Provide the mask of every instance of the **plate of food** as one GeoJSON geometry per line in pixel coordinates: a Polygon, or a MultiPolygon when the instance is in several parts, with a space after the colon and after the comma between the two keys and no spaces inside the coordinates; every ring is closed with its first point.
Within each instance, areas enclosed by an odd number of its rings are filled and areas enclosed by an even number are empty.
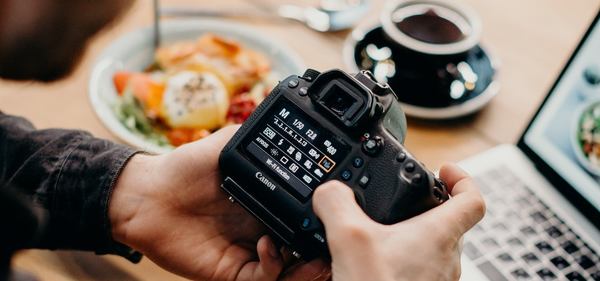
{"type": "Polygon", "coordinates": [[[579,109],[575,115],[574,124],[574,131],[572,139],[571,137],[573,149],[577,158],[581,165],[585,167],[589,172],[599,177],[600,177],[600,99],[595,99],[583,105],[580,110],[579,109]]]}
{"type": "Polygon", "coordinates": [[[89,96],[94,111],[105,126],[118,137],[130,145],[155,153],[167,152],[180,145],[200,139],[227,125],[242,123],[280,80],[292,74],[301,74],[305,67],[298,56],[283,44],[253,29],[231,22],[215,20],[169,20],[161,23],[161,47],[154,51],[151,27],[142,28],[125,35],[113,42],[100,56],[92,71],[89,86],[89,96]]]}

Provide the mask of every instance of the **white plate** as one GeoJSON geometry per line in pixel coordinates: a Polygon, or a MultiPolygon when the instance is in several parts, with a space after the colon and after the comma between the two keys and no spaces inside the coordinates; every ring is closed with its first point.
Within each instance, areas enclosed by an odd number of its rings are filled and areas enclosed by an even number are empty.
{"type": "MultiPolygon", "coordinates": [[[[114,73],[121,70],[136,71],[142,71],[153,62],[152,27],[145,27],[124,35],[112,43],[100,56],[92,71],[89,86],[89,97],[94,110],[104,125],[120,139],[133,146],[150,152],[159,153],[167,152],[173,148],[162,147],[147,141],[144,137],[131,131],[120,122],[112,110],[112,106],[116,101],[118,97],[112,78],[114,73]]],[[[282,43],[270,38],[265,34],[238,24],[220,20],[170,20],[161,22],[161,38],[163,46],[178,41],[193,40],[208,32],[238,41],[243,45],[264,54],[271,62],[272,69],[283,79],[292,74],[302,74],[305,68],[298,55],[282,43]]]]}

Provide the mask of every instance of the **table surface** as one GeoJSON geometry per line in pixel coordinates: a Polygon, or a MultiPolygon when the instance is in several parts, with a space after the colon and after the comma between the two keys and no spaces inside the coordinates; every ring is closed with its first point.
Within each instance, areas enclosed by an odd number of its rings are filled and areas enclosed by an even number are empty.
{"type": "MultiPolygon", "coordinates": [[[[462,0],[480,14],[484,28],[482,42],[500,62],[500,72],[498,78],[501,84],[500,93],[489,105],[476,115],[458,120],[429,122],[409,119],[409,127],[406,144],[407,148],[432,169],[437,169],[444,162],[460,160],[502,143],[515,143],[518,138],[600,7],[600,0],[563,1],[559,0],[518,0],[488,1],[462,0]]],[[[84,129],[99,137],[118,141],[100,122],[92,111],[86,92],[89,75],[96,57],[112,41],[125,33],[151,23],[151,1],[137,1],[134,7],[117,23],[89,42],[89,48],[80,65],[70,77],[53,84],[0,82],[0,108],[7,113],[24,116],[40,128],[54,127],[84,129]]],[[[15,266],[36,273],[41,280],[183,280],[162,270],[147,259],[134,266],[120,257],[100,257],[85,253],[36,251],[25,251],[15,259],[15,266]]],[[[273,38],[283,41],[303,58],[308,66],[318,69],[347,68],[343,63],[340,50],[349,32],[317,33],[295,23],[279,24],[256,21],[243,21],[248,25],[273,38]]],[[[248,1],[238,0],[210,1],[174,0],[164,2],[169,5],[190,5],[215,8],[260,10],[259,2],[280,3],[275,0],[248,1]]],[[[362,24],[376,22],[384,1],[373,1],[372,11],[362,24]]]]}

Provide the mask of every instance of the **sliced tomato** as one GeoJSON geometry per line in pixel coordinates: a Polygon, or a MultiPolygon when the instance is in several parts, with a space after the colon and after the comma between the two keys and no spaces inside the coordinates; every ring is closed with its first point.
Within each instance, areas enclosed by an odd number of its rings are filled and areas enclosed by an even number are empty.
{"type": "Polygon", "coordinates": [[[129,80],[133,74],[134,73],[130,72],[120,71],[121,72],[116,72],[113,76],[113,82],[118,94],[121,95],[123,94],[125,89],[127,86],[129,80]]]}
{"type": "Polygon", "coordinates": [[[206,137],[210,135],[212,133],[208,130],[204,129],[200,129],[198,130],[194,130],[194,132],[192,136],[193,141],[195,141],[206,137]]]}
{"type": "Polygon", "coordinates": [[[164,85],[153,80],[150,75],[145,73],[127,72],[118,72],[113,76],[113,80],[118,93],[122,95],[125,90],[130,86],[134,96],[143,104],[148,114],[153,115],[158,115],[162,101],[162,97],[164,90],[164,85]]]}
{"type": "Polygon", "coordinates": [[[190,130],[184,129],[172,129],[167,132],[166,135],[169,140],[170,143],[174,146],[179,146],[186,143],[191,141],[191,134],[190,130]]]}
{"type": "Polygon", "coordinates": [[[170,143],[174,146],[178,146],[201,139],[210,135],[210,131],[203,129],[176,128],[170,130],[166,133],[167,139],[168,137],[170,143]]]}
{"type": "Polygon", "coordinates": [[[227,122],[239,124],[244,122],[252,113],[256,109],[256,104],[250,95],[245,94],[236,96],[231,99],[230,106],[227,115],[227,122]]]}

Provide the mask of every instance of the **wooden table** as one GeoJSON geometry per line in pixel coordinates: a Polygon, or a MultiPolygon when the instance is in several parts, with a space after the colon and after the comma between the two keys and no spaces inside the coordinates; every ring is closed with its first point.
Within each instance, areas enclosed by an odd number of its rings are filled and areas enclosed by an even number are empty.
{"type": "MultiPolygon", "coordinates": [[[[410,120],[406,145],[414,154],[431,168],[438,168],[443,162],[460,160],[501,143],[514,143],[541,101],[600,6],[600,0],[565,1],[561,0],[514,0],[492,1],[463,0],[480,14],[484,25],[483,42],[501,62],[500,79],[502,86],[500,94],[479,114],[465,119],[443,122],[425,122],[410,120]]],[[[118,141],[98,120],[92,111],[87,95],[88,78],[96,57],[111,41],[125,33],[151,22],[150,1],[138,1],[131,11],[118,23],[92,40],[87,53],[78,69],[67,79],[52,84],[0,82],[0,108],[9,113],[26,117],[40,128],[55,127],[85,129],[100,137],[118,141]]],[[[15,262],[16,267],[33,271],[43,280],[182,280],[156,267],[146,259],[140,265],[133,265],[118,257],[97,257],[91,254],[39,251],[28,251],[19,255],[15,262]]],[[[308,66],[319,69],[336,68],[345,68],[341,55],[341,46],[348,32],[323,34],[312,31],[298,24],[273,24],[262,22],[245,22],[265,34],[285,42],[291,48],[300,54],[308,66]]],[[[231,0],[221,1],[202,1],[180,0],[167,2],[174,5],[190,5],[244,9],[259,9],[254,1],[231,0]]],[[[376,21],[383,1],[374,1],[374,8],[364,22],[376,21]]]]}

